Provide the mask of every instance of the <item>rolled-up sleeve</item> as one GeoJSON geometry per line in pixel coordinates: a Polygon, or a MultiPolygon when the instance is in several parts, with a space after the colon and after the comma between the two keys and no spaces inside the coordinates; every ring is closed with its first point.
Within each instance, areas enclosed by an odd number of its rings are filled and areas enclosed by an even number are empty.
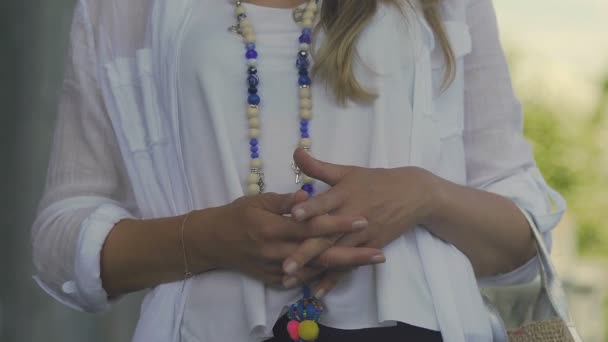
{"type": "Polygon", "coordinates": [[[34,279],[45,292],[65,305],[81,311],[96,312],[106,309],[109,305],[108,297],[102,286],[100,275],[100,256],[106,237],[117,222],[123,219],[136,217],[138,212],[114,133],[105,109],[96,75],[97,69],[90,24],[84,8],[78,4],[75,12],[70,37],[70,44],[66,59],[66,67],[45,190],[32,231],[33,262],[36,272],[34,279]]]}
{"type": "MultiPolygon", "coordinates": [[[[565,210],[565,200],[548,185],[536,165],[531,146],[523,135],[523,118],[522,107],[514,93],[505,55],[500,42],[495,11],[491,0],[470,0],[467,17],[473,44],[473,52],[465,58],[465,122],[464,137],[467,179],[468,185],[504,196],[512,200],[538,228],[543,235],[549,249],[551,245],[551,231],[558,223],[565,210]]],[[[538,273],[536,259],[512,272],[494,277],[479,279],[481,286],[507,285],[531,281],[538,273]]]]}

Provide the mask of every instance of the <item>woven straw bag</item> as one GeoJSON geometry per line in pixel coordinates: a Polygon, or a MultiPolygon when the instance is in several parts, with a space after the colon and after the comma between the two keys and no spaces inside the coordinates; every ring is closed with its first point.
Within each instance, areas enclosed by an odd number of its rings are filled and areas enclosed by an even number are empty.
{"type": "Polygon", "coordinates": [[[567,300],[562,284],[557,275],[544,242],[533,220],[526,215],[537,243],[538,256],[540,272],[540,280],[534,283],[524,285],[482,289],[483,298],[491,317],[494,342],[583,342],[569,315],[567,300]]]}

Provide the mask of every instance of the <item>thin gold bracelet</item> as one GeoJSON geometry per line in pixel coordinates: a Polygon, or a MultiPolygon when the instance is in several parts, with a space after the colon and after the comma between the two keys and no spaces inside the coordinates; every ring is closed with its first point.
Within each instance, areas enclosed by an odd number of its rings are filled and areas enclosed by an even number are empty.
{"type": "Polygon", "coordinates": [[[182,221],[180,231],[181,229],[181,241],[183,253],[184,267],[184,280],[189,278],[193,276],[193,273],[190,271],[189,266],[187,254],[185,245],[184,232],[186,223],[189,217],[192,212],[186,213],[182,221]]]}

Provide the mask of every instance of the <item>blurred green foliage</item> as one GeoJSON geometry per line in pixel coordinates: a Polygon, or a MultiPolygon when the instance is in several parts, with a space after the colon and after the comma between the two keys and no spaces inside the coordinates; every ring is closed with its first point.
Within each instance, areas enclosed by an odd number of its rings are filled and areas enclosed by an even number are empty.
{"type": "MultiPolygon", "coordinates": [[[[562,194],[568,202],[568,212],[576,224],[578,252],[584,256],[608,259],[608,104],[608,75],[598,87],[601,93],[594,113],[569,113],[562,110],[557,111],[547,104],[536,100],[532,97],[524,100],[525,116],[525,134],[533,145],[536,161],[548,183],[562,194]]],[[[604,304],[604,325],[608,327],[608,298],[604,304]]],[[[604,340],[608,342],[608,335],[604,340]]]]}
{"type": "Polygon", "coordinates": [[[525,117],[525,133],[533,146],[537,163],[550,185],[563,194],[568,203],[569,212],[577,227],[579,254],[586,256],[608,258],[608,178],[608,118],[608,77],[599,86],[601,93],[594,114],[556,112],[552,107],[532,99],[524,99],[525,117]]]}

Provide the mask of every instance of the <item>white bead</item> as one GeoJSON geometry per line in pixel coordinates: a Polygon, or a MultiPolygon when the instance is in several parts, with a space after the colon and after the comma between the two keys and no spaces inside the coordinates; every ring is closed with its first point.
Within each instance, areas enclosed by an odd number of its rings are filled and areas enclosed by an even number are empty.
{"type": "Polygon", "coordinates": [[[310,98],[302,98],[300,101],[300,108],[302,109],[306,109],[310,110],[312,107],[312,102],[310,98]]]}
{"type": "Polygon", "coordinates": [[[301,52],[302,51],[309,51],[310,49],[310,44],[306,43],[301,43],[299,48],[301,52]]]}
{"type": "Polygon", "coordinates": [[[299,143],[299,147],[304,148],[310,148],[312,146],[312,142],[310,138],[302,138],[299,143]]]}
{"type": "Polygon", "coordinates": [[[250,27],[242,27],[241,31],[243,36],[246,36],[244,37],[255,35],[252,27],[248,26],[250,27]]]}
{"type": "Polygon", "coordinates": [[[249,184],[248,187],[248,195],[256,195],[260,194],[260,186],[257,184],[249,184]]]}
{"type": "Polygon", "coordinates": [[[309,10],[306,10],[303,15],[303,19],[308,19],[312,20],[315,16],[315,13],[309,10]]]}
{"type": "Polygon", "coordinates": [[[242,28],[248,28],[252,27],[251,21],[247,18],[245,18],[241,20],[240,19],[239,26],[242,28]]]}
{"type": "Polygon", "coordinates": [[[259,180],[260,180],[260,176],[258,174],[254,173],[250,173],[248,177],[248,183],[249,185],[254,184],[258,184],[259,180]]]}
{"type": "Polygon", "coordinates": [[[299,98],[302,100],[306,99],[310,99],[311,97],[311,92],[310,88],[300,88],[299,91],[299,98]]]}
{"type": "Polygon", "coordinates": [[[254,43],[256,41],[256,37],[255,33],[251,33],[248,35],[244,35],[244,41],[247,43],[254,43]]]}
{"type": "Polygon", "coordinates": [[[252,67],[256,67],[257,65],[257,60],[255,59],[248,59],[248,66],[252,67]]]}
{"type": "Polygon", "coordinates": [[[249,119],[249,128],[260,128],[261,123],[260,119],[256,117],[253,117],[249,119]]]}
{"type": "Polygon", "coordinates": [[[318,5],[317,7],[316,1],[310,1],[307,6],[306,9],[309,10],[316,12],[318,9],[318,5]]]}
{"type": "Polygon", "coordinates": [[[300,110],[300,118],[303,119],[307,120],[311,120],[313,115],[312,116],[312,111],[307,109],[304,109],[300,110]]]}
{"type": "Polygon", "coordinates": [[[315,179],[305,175],[303,178],[303,183],[306,184],[314,184],[316,180],[315,179]]]}
{"type": "Polygon", "coordinates": [[[254,158],[256,159],[251,159],[250,163],[250,167],[256,169],[261,169],[263,166],[263,162],[261,158],[254,158]]]}
{"type": "Polygon", "coordinates": [[[236,7],[235,12],[237,16],[241,14],[245,14],[246,12],[246,8],[244,6],[240,5],[236,7]]]}
{"type": "Polygon", "coordinates": [[[247,114],[248,118],[256,118],[259,116],[260,112],[260,111],[259,107],[248,107],[247,110],[247,114]]]}
{"type": "Polygon", "coordinates": [[[252,138],[259,138],[260,136],[260,130],[255,128],[251,128],[250,130],[249,128],[249,137],[252,138]]]}
{"type": "Polygon", "coordinates": [[[311,19],[304,19],[302,22],[302,27],[307,28],[312,28],[313,24],[311,19]]]}

